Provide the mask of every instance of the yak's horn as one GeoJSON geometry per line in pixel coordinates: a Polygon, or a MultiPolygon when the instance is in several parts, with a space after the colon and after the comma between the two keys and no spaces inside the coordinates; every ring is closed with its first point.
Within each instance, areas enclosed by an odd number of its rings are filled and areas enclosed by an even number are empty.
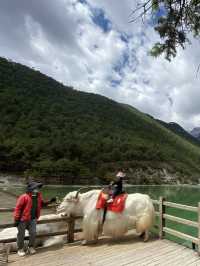
{"type": "Polygon", "coordinates": [[[75,196],[75,198],[78,198],[78,196],[81,191],[89,188],[90,190],[90,187],[88,186],[84,187],[81,187],[77,192],[75,196]]]}

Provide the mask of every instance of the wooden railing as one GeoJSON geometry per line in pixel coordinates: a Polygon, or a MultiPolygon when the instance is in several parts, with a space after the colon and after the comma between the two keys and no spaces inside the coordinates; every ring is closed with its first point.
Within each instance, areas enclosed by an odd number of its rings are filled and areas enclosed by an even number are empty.
{"type": "MultiPolygon", "coordinates": [[[[67,239],[69,243],[74,241],[74,233],[79,232],[82,230],[80,229],[75,229],[75,220],[83,218],[81,217],[83,216],[71,217],[65,216],[67,217],[63,217],[47,219],[40,220],[36,223],[39,224],[45,224],[61,222],[66,222],[66,230],[64,231],[53,232],[49,233],[41,234],[37,234],[36,237],[37,238],[47,237],[50,236],[67,235],[67,239]]],[[[7,243],[16,242],[16,237],[12,238],[11,237],[9,238],[0,239],[0,243],[7,243]]],[[[13,222],[12,223],[0,224],[0,230],[2,229],[14,227],[15,226],[13,222]]],[[[0,208],[0,213],[5,212],[13,212],[14,208],[0,208]]],[[[26,240],[30,237],[25,237],[25,241],[26,240]]],[[[44,207],[47,208],[52,208],[52,206],[48,207],[44,207]]]]}
{"type": "MultiPolygon", "coordinates": [[[[82,230],[80,229],[75,229],[75,220],[78,219],[79,219],[83,217],[63,217],[61,218],[51,219],[38,221],[37,224],[46,224],[51,223],[62,222],[62,221],[66,222],[66,230],[64,231],[60,231],[36,235],[36,238],[39,238],[51,236],[65,235],[66,233],[68,242],[69,243],[74,241],[74,234],[75,232],[79,232],[82,230]]],[[[7,243],[16,242],[16,237],[8,238],[0,239],[0,243],[7,243]]],[[[15,225],[12,223],[6,223],[8,224],[4,224],[0,225],[0,229],[3,229],[12,227],[15,225]]],[[[26,236],[25,239],[26,240],[30,237],[26,236]]]]}
{"type": "Polygon", "coordinates": [[[159,231],[159,235],[160,239],[164,238],[165,233],[167,233],[174,236],[182,239],[191,241],[193,249],[195,249],[195,244],[197,244],[199,256],[200,254],[200,203],[198,203],[198,207],[190,206],[166,201],[163,197],[160,197],[159,200],[153,200],[153,203],[159,207],[159,211],[156,211],[156,216],[160,217],[159,218],[159,227],[158,225],[159,231]],[[196,237],[186,234],[170,228],[166,227],[166,220],[168,220],[181,224],[194,227],[198,229],[198,236],[196,237]],[[186,219],[167,214],[166,211],[166,207],[176,208],[179,209],[197,213],[198,215],[198,221],[193,221],[186,219]]]}

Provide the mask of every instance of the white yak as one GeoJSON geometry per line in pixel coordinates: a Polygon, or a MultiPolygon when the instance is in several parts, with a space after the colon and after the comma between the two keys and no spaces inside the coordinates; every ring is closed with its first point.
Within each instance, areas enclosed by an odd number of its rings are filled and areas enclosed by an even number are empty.
{"type": "Polygon", "coordinates": [[[124,210],[120,213],[113,212],[111,211],[107,211],[105,221],[102,225],[103,215],[104,210],[100,209],[96,209],[96,204],[100,191],[101,190],[92,190],[85,193],[81,193],[74,191],[67,194],[60,205],[58,207],[57,212],[63,215],[83,216],[83,238],[84,236],[83,245],[91,241],[95,243],[98,239],[98,235],[103,231],[104,235],[110,236],[115,238],[120,237],[126,233],[130,229],[136,229],[137,234],[144,234],[144,241],[147,241],[149,236],[149,230],[153,223],[154,219],[154,207],[152,201],[148,195],[137,193],[132,194],[128,194],[125,204],[124,210]]]}

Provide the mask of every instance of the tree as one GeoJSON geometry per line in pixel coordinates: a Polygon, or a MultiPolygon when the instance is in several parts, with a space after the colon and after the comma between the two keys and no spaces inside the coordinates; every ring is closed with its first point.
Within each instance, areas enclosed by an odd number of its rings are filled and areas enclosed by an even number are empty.
{"type": "Polygon", "coordinates": [[[146,0],[142,3],[138,4],[136,9],[132,13],[132,18],[130,22],[133,22],[150,12],[152,17],[155,21],[154,29],[158,32],[162,41],[155,43],[150,52],[152,56],[156,57],[164,53],[167,60],[171,61],[172,58],[176,56],[177,51],[177,47],[181,46],[184,49],[192,35],[196,38],[198,38],[200,34],[200,0],[146,0]]]}

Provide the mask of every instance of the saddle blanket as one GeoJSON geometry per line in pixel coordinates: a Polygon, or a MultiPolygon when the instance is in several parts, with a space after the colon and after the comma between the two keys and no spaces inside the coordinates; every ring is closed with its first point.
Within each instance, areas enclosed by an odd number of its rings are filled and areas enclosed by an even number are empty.
{"type": "Polygon", "coordinates": [[[126,193],[121,194],[116,196],[111,203],[107,203],[108,195],[101,191],[98,198],[96,205],[96,209],[105,209],[106,206],[108,211],[118,212],[122,212],[124,210],[126,198],[127,198],[128,194],[126,193]]]}

